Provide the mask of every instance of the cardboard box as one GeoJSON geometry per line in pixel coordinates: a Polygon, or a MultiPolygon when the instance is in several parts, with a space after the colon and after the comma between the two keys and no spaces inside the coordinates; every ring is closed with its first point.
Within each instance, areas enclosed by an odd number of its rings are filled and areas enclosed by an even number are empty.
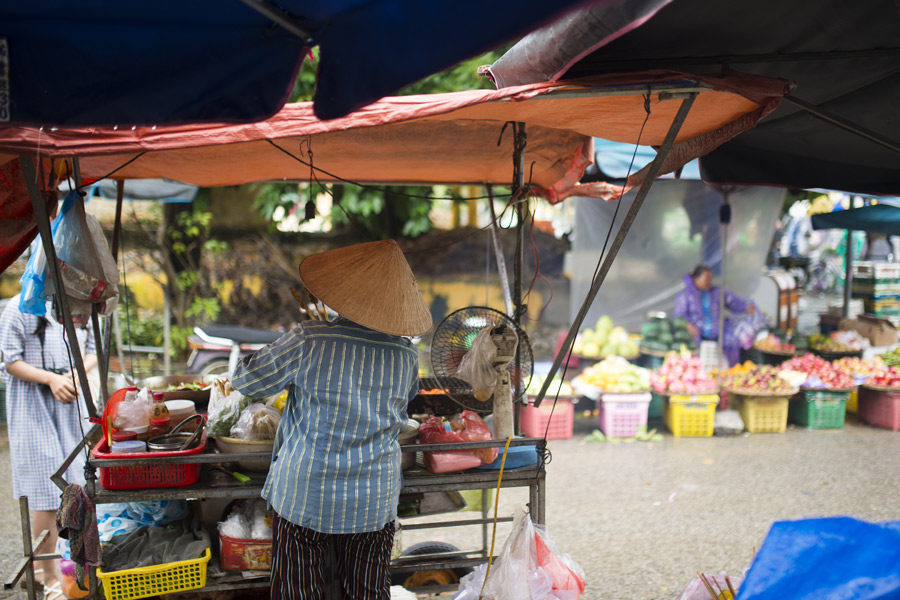
{"type": "Polygon", "coordinates": [[[853,319],[848,318],[842,319],[839,323],[839,329],[844,330],[852,330],[856,331],[869,340],[873,346],[890,346],[898,343],[898,331],[888,320],[864,316],[860,316],[853,319]]]}

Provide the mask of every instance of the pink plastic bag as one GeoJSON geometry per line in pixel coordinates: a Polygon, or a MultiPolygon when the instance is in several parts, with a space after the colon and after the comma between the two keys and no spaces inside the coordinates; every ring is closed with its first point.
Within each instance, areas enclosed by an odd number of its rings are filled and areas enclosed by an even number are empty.
{"type": "MultiPolygon", "coordinates": [[[[483,441],[492,439],[490,430],[484,422],[476,413],[464,410],[460,417],[451,421],[451,432],[445,429],[442,418],[433,416],[419,428],[419,442],[423,444],[452,443],[471,441],[483,441]]],[[[455,472],[469,469],[493,462],[498,457],[499,448],[482,448],[471,450],[453,450],[424,452],[424,461],[426,469],[434,474],[455,472]]]]}

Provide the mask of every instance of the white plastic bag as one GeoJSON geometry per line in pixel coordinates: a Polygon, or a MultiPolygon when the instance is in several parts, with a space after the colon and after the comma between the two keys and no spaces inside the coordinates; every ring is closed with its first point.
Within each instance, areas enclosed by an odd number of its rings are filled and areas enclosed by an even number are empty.
{"type": "Polygon", "coordinates": [[[230,436],[239,439],[252,441],[274,440],[281,417],[281,413],[275,409],[264,404],[257,402],[249,405],[242,411],[237,421],[230,429],[230,436]]]}
{"type": "Polygon", "coordinates": [[[131,430],[148,426],[151,415],[152,405],[152,393],[146,386],[136,395],[133,401],[124,400],[116,406],[113,424],[113,429],[131,430]]]}
{"type": "Polygon", "coordinates": [[[527,513],[517,512],[511,532],[500,554],[494,562],[485,582],[488,564],[482,564],[474,571],[460,580],[460,587],[453,600],[564,600],[577,600],[584,591],[584,572],[570,557],[557,553],[543,528],[537,530],[527,513]]]}
{"type": "Polygon", "coordinates": [[[229,436],[231,429],[238,420],[243,409],[250,404],[250,400],[234,389],[228,377],[216,378],[210,386],[210,400],[208,406],[208,417],[206,428],[209,434],[213,436],[229,436]]]}
{"type": "Polygon", "coordinates": [[[469,351],[464,355],[457,370],[457,377],[467,382],[472,386],[474,394],[479,401],[487,401],[493,394],[498,382],[497,371],[493,366],[493,362],[496,356],[496,347],[489,336],[493,326],[488,326],[478,332],[469,351]]]}

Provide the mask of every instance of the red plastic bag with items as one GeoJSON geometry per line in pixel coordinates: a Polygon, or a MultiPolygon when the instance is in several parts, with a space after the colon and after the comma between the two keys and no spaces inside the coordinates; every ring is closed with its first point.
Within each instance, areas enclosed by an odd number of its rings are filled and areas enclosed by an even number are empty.
{"type": "MultiPolygon", "coordinates": [[[[426,444],[453,443],[492,440],[490,429],[476,413],[469,411],[463,411],[460,416],[450,421],[451,430],[447,431],[441,417],[433,416],[419,428],[419,443],[426,444]]],[[[424,451],[424,462],[427,470],[435,474],[461,471],[492,463],[498,457],[499,448],[481,448],[470,450],[424,451]]]]}

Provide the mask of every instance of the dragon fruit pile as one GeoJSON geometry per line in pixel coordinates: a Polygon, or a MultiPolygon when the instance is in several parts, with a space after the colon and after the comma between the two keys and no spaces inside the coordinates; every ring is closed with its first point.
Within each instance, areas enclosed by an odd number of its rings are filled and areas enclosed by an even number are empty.
{"type": "Polygon", "coordinates": [[[657,393],[686,394],[690,395],[716,393],[718,389],[718,382],[703,370],[700,358],[688,356],[680,356],[675,353],[668,353],[658,372],[651,373],[651,389],[657,393]]]}
{"type": "Polygon", "coordinates": [[[808,353],[802,356],[793,358],[783,363],[779,369],[799,372],[807,374],[807,379],[801,385],[814,388],[845,389],[853,387],[855,383],[851,374],[816,355],[808,353]]]}

